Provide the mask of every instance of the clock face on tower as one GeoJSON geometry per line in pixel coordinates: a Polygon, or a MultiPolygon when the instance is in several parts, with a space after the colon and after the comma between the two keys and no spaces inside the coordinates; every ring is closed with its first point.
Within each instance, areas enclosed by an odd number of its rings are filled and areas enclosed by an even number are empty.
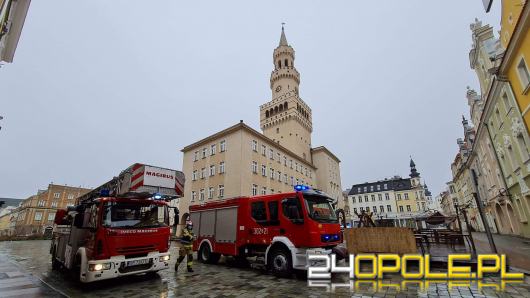
{"type": "Polygon", "coordinates": [[[280,85],[276,87],[275,91],[277,92],[281,91],[281,86],[280,85]]]}

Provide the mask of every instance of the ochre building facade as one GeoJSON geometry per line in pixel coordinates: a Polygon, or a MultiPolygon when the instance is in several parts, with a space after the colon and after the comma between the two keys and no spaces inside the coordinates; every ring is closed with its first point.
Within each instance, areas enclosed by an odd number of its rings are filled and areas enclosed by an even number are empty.
{"type": "Polygon", "coordinates": [[[273,99],[260,106],[260,124],[262,132],[257,131],[241,121],[233,126],[198,141],[183,148],[183,170],[186,176],[185,195],[179,202],[182,218],[186,218],[190,205],[200,204],[215,200],[220,200],[234,197],[260,195],[293,191],[293,185],[304,184],[322,190],[331,196],[339,208],[344,208],[340,174],[340,159],[324,146],[313,147],[311,136],[313,128],[311,107],[299,97],[300,75],[294,65],[296,51],[288,44],[283,27],[280,42],[273,54],[274,68],[269,79],[273,99]]]}

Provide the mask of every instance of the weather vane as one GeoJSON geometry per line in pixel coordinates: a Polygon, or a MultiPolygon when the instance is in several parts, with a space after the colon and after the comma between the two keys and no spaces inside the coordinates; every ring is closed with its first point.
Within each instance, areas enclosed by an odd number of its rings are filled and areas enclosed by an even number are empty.
{"type": "Polygon", "coordinates": [[[281,23],[282,25],[282,31],[284,29],[284,25],[287,23],[283,22],[281,23]]]}

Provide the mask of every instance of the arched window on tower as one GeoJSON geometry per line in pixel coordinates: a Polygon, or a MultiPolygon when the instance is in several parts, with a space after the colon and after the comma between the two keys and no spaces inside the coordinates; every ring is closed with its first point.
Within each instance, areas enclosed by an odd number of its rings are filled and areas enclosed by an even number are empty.
{"type": "Polygon", "coordinates": [[[270,115],[268,109],[266,112],[266,117],[268,118],[270,115]]]}
{"type": "Polygon", "coordinates": [[[278,68],[281,68],[281,60],[279,60],[278,63],[278,68]]]}
{"type": "Polygon", "coordinates": [[[275,114],[278,113],[278,107],[277,105],[274,109],[274,112],[275,114]]]}
{"type": "Polygon", "coordinates": [[[287,110],[288,109],[288,105],[286,101],[284,104],[284,109],[287,110]]]}
{"type": "Polygon", "coordinates": [[[283,106],[281,103],[279,106],[279,112],[282,112],[283,110],[283,106]]]}
{"type": "Polygon", "coordinates": [[[288,64],[288,60],[286,59],[284,60],[284,64],[287,68],[289,65],[288,64]]]}
{"type": "Polygon", "coordinates": [[[269,112],[270,116],[272,117],[274,111],[272,107],[269,112]]]}

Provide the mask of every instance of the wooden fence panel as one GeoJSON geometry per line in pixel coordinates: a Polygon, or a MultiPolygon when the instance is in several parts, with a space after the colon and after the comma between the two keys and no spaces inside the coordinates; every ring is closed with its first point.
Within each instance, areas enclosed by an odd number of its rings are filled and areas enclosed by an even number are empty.
{"type": "Polygon", "coordinates": [[[355,228],[345,229],[344,234],[349,254],[370,253],[393,253],[400,254],[417,253],[416,242],[413,232],[409,228],[391,227],[368,227],[364,228],[355,228]]]}

